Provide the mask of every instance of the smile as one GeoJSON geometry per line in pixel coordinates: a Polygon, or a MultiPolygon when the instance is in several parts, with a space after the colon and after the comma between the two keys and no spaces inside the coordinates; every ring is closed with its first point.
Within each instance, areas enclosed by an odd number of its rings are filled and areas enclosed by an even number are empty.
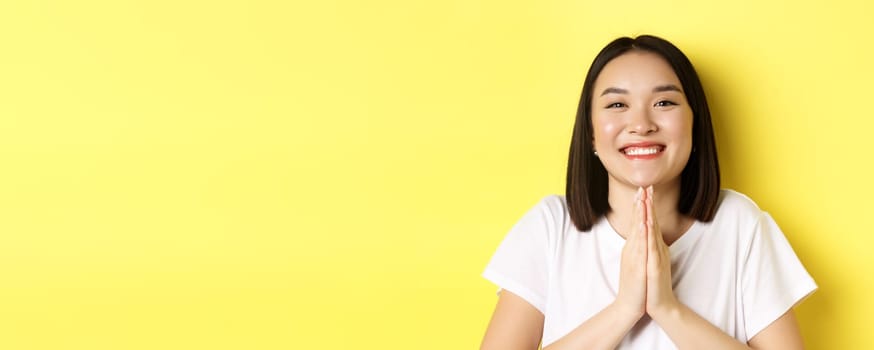
{"type": "Polygon", "coordinates": [[[661,145],[652,145],[650,146],[632,146],[626,147],[620,150],[627,158],[636,159],[650,159],[658,157],[664,151],[665,147],[661,145]]]}

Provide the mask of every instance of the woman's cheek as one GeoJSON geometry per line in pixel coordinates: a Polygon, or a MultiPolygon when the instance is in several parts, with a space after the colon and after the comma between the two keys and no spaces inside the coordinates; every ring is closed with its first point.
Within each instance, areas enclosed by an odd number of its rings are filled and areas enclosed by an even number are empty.
{"type": "Polygon", "coordinates": [[[599,133],[605,136],[609,136],[615,134],[620,127],[616,121],[605,120],[609,118],[597,118],[601,119],[595,123],[594,127],[596,133],[599,133]]]}

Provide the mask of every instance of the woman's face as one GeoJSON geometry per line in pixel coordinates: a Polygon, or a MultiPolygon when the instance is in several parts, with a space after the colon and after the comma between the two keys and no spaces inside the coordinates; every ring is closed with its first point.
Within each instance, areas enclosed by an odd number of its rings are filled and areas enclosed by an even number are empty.
{"type": "Polygon", "coordinates": [[[666,184],[679,185],[679,177],[689,158],[692,145],[692,132],[693,114],[684,94],[681,83],[668,63],[657,54],[641,51],[631,51],[615,58],[604,67],[594,84],[591,115],[595,150],[608,173],[611,188],[618,185],[633,187],[666,184]]]}

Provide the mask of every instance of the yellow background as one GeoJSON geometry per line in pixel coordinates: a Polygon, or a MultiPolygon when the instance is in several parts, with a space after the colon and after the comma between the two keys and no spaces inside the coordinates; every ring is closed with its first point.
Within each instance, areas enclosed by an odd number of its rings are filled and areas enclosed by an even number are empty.
{"type": "Polygon", "coordinates": [[[745,0],[706,4],[702,1],[315,1],[6,1],[0,4],[0,349],[476,349],[496,301],[495,287],[479,275],[505,233],[540,197],[563,192],[566,158],[573,118],[584,73],[598,49],[617,36],[650,33],[669,38],[690,56],[703,79],[713,110],[725,186],[748,194],[775,217],[821,289],[797,309],[809,349],[862,349],[874,347],[868,329],[874,324],[872,210],[871,162],[874,7],[865,1],[828,1],[827,5],[745,0]]]}

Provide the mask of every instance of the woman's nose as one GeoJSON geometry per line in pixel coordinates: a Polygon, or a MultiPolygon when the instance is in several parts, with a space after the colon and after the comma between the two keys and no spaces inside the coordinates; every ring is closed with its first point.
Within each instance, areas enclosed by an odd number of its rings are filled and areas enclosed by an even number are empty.
{"type": "Polygon", "coordinates": [[[637,110],[632,113],[631,117],[627,126],[628,132],[634,134],[643,135],[647,135],[651,133],[655,132],[659,129],[651,117],[649,110],[637,110]]]}

